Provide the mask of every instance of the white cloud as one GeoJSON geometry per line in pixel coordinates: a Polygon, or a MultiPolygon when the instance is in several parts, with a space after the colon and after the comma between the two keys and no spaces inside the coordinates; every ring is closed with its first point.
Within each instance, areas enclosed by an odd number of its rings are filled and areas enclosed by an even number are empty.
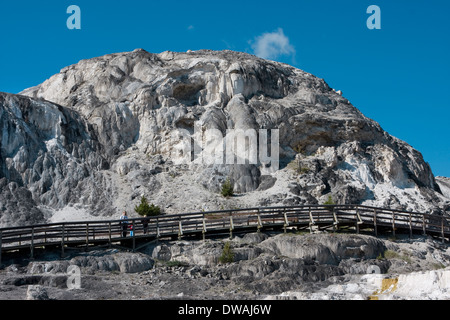
{"type": "Polygon", "coordinates": [[[255,40],[252,44],[252,48],[256,56],[267,59],[275,59],[282,55],[290,55],[294,57],[296,52],[294,47],[290,43],[289,38],[285,36],[282,28],[278,28],[276,31],[269,33],[265,33],[255,38],[255,40]]]}

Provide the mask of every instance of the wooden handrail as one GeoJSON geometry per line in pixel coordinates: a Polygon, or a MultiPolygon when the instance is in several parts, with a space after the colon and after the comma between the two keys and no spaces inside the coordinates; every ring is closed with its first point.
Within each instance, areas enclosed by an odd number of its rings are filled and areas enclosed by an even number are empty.
{"type": "MultiPolygon", "coordinates": [[[[185,213],[144,218],[129,218],[128,223],[134,227],[133,234],[133,249],[137,239],[144,237],[157,237],[169,235],[181,237],[191,232],[203,234],[214,231],[232,232],[241,227],[253,231],[268,227],[275,227],[279,226],[285,230],[289,226],[298,226],[327,225],[334,226],[346,223],[355,226],[358,233],[362,225],[372,226],[376,236],[378,228],[385,227],[390,227],[394,235],[397,228],[403,228],[411,234],[413,230],[422,230],[426,233],[438,234],[443,240],[450,235],[450,218],[432,214],[360,205],[301,205],[295,206],[258,207],[240,209],[185,213]],[[144,233],[142,223],[145,218],[149,220],[148,233],[144,233]]],[[[57,243],[63,247],[72,243],[84,243],[85,247],[98,242],[106,242],[110,243],[124,240],[121,220],[108,220],[76,221],[0,228],[0,246],[2,250],[6,250],[28,246],[33,251],[34,247],[57,243]]]]}

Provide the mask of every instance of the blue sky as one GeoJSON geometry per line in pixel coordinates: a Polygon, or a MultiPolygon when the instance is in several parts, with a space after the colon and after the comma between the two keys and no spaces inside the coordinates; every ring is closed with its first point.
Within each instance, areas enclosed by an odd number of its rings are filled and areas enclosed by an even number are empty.
{"type": "Polygon", "coordinates": [[[0,91],[17,93],[28,87],[41,83],[64,67],[84,59],[115,52],[131,51],[138,47],[156,53],[168,50],[177,51],[204,49],[220,50],[225,49],[262,54],[271,54],[271,59],[287,63],[325,79],[330,86],[338,90],[367,116],[377,121],[389,133],[407,142],[420,151],[431,166],[435,175],[450,176],[450,136],[448,128],[450,116],[449,88],[450,82],[450,1],[446,0],[354,0],[238,1],[232,0],[220,2],[196,1],[129,0],[125,1],[43,0],[39,1],[1,1],[0,6],[0,91]],[[71,4],[81,8],[81,30],[69,30],[65,24],[70,15],[65,12],[71,4]],[[366,11],[370,5],[377,5],[381,10],[381,30],[369,30],[365,23],[370,16],[366,11]],[[259,45],[264,39],[276,41],[270,53],[259,45]]]}

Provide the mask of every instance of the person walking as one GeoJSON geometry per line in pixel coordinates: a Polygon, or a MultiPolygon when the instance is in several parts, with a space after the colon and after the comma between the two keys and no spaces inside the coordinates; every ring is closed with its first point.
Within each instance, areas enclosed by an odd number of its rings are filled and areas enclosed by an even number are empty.
{"type": "Polygon", "coordinates": [[[144,234],[147,234],[148,232],[149,219],[147,215],[145,215],[144,219],[142,221],[144,232],[144,234]]]}
{"type": "Polygon", "coordinates": [[[122,227],[122,236],[125,237],[127,236],[128,222],[128,217],[126,211],[123,211],[122,215],[120,217],[120,223],[122,227]]]}

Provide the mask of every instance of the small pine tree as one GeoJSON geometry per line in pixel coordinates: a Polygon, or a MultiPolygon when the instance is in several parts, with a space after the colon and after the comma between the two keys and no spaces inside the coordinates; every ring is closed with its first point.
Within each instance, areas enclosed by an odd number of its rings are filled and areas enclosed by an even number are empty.
{"type": "Polygon", "coordinates": [[[140,204],[137,207],[136,205],[134,210],[141,216],[156,216],[161,214],[161,209],[153,204],[149,205],[149,204],[145,196],[142,196],[140,204]]]}
{"type": "Polygon", "coordinates": [[[334,201],[333,200],[331,195],[329,195],[328,198],[328,200],[324,202],[324,205],[335,205],[334,201]]]}
{"type": "Polygon", "coordinates": [[[219,258],[219,262],[222,263],[230,263],[234,261],[234,253],[232,249],[231,250],[231,246],[230,242],[227,242],[224,247],[222,254],[219,258]]]}
{"type": "Polygon", "coordinates": [[[330,206],[326,209],[329,211],[333,211],[333,207],[335,204],[335,202],[333,200],[331,195],[329,195],[328,198],[328,200],[324,202],[324,205],[330,206]]]}
{"type": "Polygon", "coordinates": [[[227,178],[225,182],[222,184],[221,195],[225,197],[229,197],[233,196],[234,192],[233,186],[229,178],[227,178]]]}

